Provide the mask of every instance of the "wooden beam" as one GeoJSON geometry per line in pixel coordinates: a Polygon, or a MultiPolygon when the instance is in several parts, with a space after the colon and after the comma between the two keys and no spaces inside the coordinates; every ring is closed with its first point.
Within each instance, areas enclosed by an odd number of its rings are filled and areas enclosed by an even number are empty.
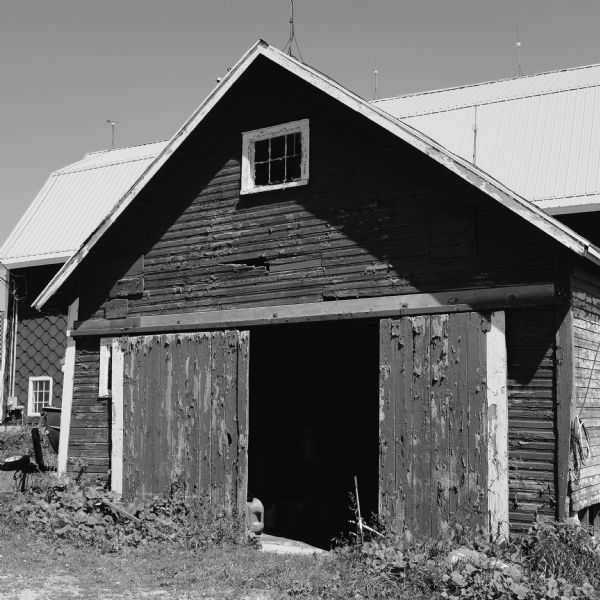
{"type": "Polygon", "coordinates": [[[558,518],[562,520],[570,516],[569,495],[568,491],[569,479],[569,466],[571,423],[575,408],[576,397],[574,383],[574,376],[573,353],[574,349],[573,336],[573,315],[571,303],[566,306],[558,307],[557,312],[558,328],[556,336],[557,424],[557,471],[558,487],[557,491],[558,513],[558,518]]]}
{"type": "Polygon", "coordinates": [[[59,449],[57,463],[57,473],[59,476],[65,474],[67,469],[68,453],[74,382],[76,342],[73,337],[69,336],[69,332],[73,327],[78,315],[79,300],[77,297],[69,307],[67,319],[67,340],[65,352],[65,360],[63,370],[63,386],[60,427],[59,449]]]}
{"type": "Polygon", "coordinates": [[[486,337],[487,368],[486,372],[488,412],[488,508],[490,533],[493,540],[508,540],[509,530],[509,493],[508,462],[508,409],[507,386],[507,354],[505,334],[505,312],[499,311],[491,314],[491,328],[486,337]]]}
{"type": "Polygon", "coordinates": [[[122,495],[123,485],[123,421],[124,415],[123,411],[124,355],[119,338],[112,339],[112,400],[111,404],[112,410],[111,453],[111,490],[122,495]]]}
{"type": "Polygon", "coordinates": [[[86,336],[97,336],[195,331],[206,329],[218,329],[289,323],[364,318],[377,318],[417,314],[463,312],[506,308],[516,306],[551,304],[563,301],[556,297],[553,283],[544,284],[480,289],[454,290],[448,292],[413,294],[322,302],[236,309],[200,311],[167,315],[154,315],[115,320],[91,320],[75,324],[76,328],[72,333],[73,337],[86,336]]]}

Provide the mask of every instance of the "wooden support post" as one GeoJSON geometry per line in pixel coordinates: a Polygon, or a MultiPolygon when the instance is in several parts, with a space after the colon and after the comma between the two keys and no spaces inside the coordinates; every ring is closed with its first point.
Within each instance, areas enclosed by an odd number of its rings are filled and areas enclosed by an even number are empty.
{"type": "Polygon", "coordinates": [[[573,353],[574,349],[573,336],[573,316],[571,304],[557,308],[557,325],[556,344],[557,428],[557,471],[558,487],[557,491],[558,519],[562,520],[570,516],[569,495],[568,489],[569,483],[569,463],[571,424],[576,398],[574,383],[573,353]]]}
{"type": "Polygon", "coordinates": [[[3,309],[3,313],[0,311],[0,317],[2,320],[0,327],[0,388],[0,423],[2,423],[4,418],[5,396],[4,392],[5,388],[5,379],[7,356],[6,344],[8,339],[7,334],[9,323],[8,319],[9,297],[9,292],[10,276],[8,271],[5,271],[4,280],[0,279],[0,287],[5,286],[1,293],[3,297],[3,301],[0,305],[3,309]]]}
{"type": "Polygon", "coordinates": [[[507,355],[505,333],[505,315],[503,311],[491,313],[491,328],[486,337],[487,371],[488,433],[488,508],[490,533],[493,539],[508,539],[509,531],[508,449],[508,410],[507,387],[507,355]]]}
{"type": "Polygon", "coordinates": [[[61,414],[59,448],[57,466],[57,473],[59,476],[65,474],[67,469],[68,452],[73,395],[75,364],[76,343],[75,339],[71,336],[71,331],[78,316],[79,299],[77,297],[69,307],[67,319],[67,340],[65,352],[65,359],[63,369],[63,388],[61,414]]]}
{"type": "Polygon", "coordinates": [[[111,404],[112,408],[111,481],[111,490],[122,495],[123,485],[123,407],[124,355],[119,337],[112,340],[112,400],[111,404]]]}

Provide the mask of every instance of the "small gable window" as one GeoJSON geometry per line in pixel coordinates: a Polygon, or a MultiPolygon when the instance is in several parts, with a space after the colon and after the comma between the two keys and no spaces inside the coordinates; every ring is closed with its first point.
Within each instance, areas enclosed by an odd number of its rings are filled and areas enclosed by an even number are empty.
{"type": "Polygon", "coordinates": [[[243,133],[241,194],[245,194],[297,186],[308,183],[309,173],[308,165],[309,145],[309,119],[302,120],[243,133]]]}

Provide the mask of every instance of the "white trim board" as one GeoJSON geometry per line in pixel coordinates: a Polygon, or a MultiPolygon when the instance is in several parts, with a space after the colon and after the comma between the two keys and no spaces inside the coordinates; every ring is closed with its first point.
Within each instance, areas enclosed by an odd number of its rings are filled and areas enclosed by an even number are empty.
{"type": "Polygon", "coordinates": [[[110,396],[110,391],[113,385],[109,386],[109,378],[112,347],[113,343],[111,338],[101,338],[100,343],[100,351],[99,358],[100,362],[99,367],[99,377],[98,394],[100,398],[106,398],[110,396]]]}
{"type": "Polygon", "coordinates": [[[488,508],[490,534],[494,540],[503,539],[508,541],[509,531],[508,429],[507,370],[507,355],[505,335],[505,312],[500,311],[491,313],[491,327],[486,336],[486,365],[488,428],[488,508]]]}
{"type": "Polygon", "coordinates": [[[69,252],[52,253],[40,255],[22,257],[8,258],[2,258],[2,262],[7,268],[11,270],[31,267],[55,264],[59,264],[67,262],[70,257],[74,255],[74,251],[67,251],[69,252]]]}
{"type": "Polygon", "coordinates": [[[112,338],[112,379],[111,383],[112,391],[111,409],[112,413],[111,438],[111,461],[110,465],[111,473],[111,490],[118,494],[122,494],[123,486],[123,437],[124,433],[123,428],[124,410],[123,406],[124,382],[124,355],[119,338],[112,338]]]}
{"type": "Polygon", "coordinates": [[[186,138],[199,125],[212,109],[257,58],[263,56],[337,100],[347,107],[362,115],[433,159],[473,185],[507,208],[574,252],[600,266],[600,250],[589,241],[547,214],[541,209],[515,193],[483,171],[466,160],[452,153],[430,138],[351,92],[333,80],[263,41],[259,40],[222,79],[200,106],[177,132],[162,151],[81,246],[77,252],[62,268],[33,302],[33,307],[39,310],[61,286],[104,234],[186,138]]]}
{"type": "Polygon", "coordinates": [[[68,450],[70,434],[70,428],[74,383],[75,358],[76,344],[75,339],[69,335],[78,316],[79,300],[77,297],[69,307],[67,319],[67,342],[65,352],[65,360],[63,370],[63,387],[61,411],[60,430],[59,447],[57,465],[57,473],[59,476],[65,474],[67,469],[68,450]]]}
{"type": "Polygon", "coordinates": [[[0,344],[1,348],[0,355],[0,423],[2,423],[4,418],[4,387],[4,381],[6,370],[7,349],[6,348],[8,325],[9,327],[8,314],[10,275],[8,271],[3,271],[6,282],[0,281],[0,289],[4,288],[3,294],[4,298],[4,312],[0,314],[2,321],[0,333],[0,344]]]}

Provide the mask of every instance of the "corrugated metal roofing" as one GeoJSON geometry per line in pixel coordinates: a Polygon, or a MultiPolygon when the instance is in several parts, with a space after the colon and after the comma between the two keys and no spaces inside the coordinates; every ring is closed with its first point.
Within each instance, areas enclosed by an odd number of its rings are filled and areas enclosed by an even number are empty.
{"type": "Polygon", "coordinates": [[[520,195],[553,213],[599,209],[600,202],[600,64],[518,78],[434,91],[375,101],[377,106],[433,139],[452,152],[472,162],[475,150],[475,165],[520,195]]]}
{"type": "Polygon", "coordinates": [[[133,185],[148,166],[165,146],[167,142],[156,142],[150,144],[91,153],[79,161],[52,173],[34,200],[15,227],[0,250],[1,260],[9,266],[50,262],[63,262],[73,254],[110,211],[127,190],[133,185]]]}

